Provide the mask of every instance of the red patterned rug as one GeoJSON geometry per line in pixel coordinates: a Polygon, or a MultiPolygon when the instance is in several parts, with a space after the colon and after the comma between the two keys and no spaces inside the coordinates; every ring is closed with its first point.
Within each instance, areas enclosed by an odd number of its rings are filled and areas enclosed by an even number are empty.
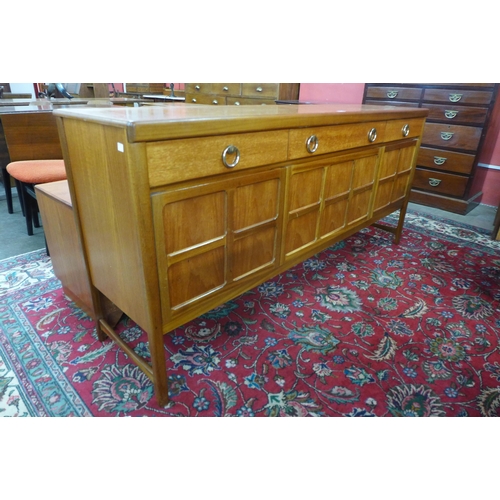
{"type": "MultiPolygon", "coordinates": [[[[43,249],[0,262],[0,416],[496,416],[500,416],[500,242],[491,241],[487,231],[409,211],[400,245],[393,245],[391,234],[370,227],[165,336],[165,353],[169,377],[170,405],[158,408],[150,381],[112,341],[98,342],[92,321],[65,296],[43,249]]],[[[147,357],[148,345],[143,331],[128,319],[121,323],[121,336],[133,345],[136,352],[147,357]]],[[[394,224],[394,215],[385,220],[394,224]]]]}

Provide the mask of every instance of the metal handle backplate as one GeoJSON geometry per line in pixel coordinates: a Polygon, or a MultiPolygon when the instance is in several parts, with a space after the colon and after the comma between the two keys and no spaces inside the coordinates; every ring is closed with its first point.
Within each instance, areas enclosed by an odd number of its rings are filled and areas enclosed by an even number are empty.
{"type": "Polygon", "coordinates": [[[454,133],[450,132],[441,132],[440,135],[443,140],[448,141],[453,138],[454,133]]]}
{"type": "Polygon", "coordinates": [[[397,97],[398,93],[398,91],[394,90],[390,90],[392,91],[388,91],[386,95],[387,95],[388,98],[393,99],[397,97]]]}
{"type": "Polygon", "coordinates": [[[452,110],[445,110],[444,114],[446,118],[451,119],[455,118],[458,114],[458,111],[452,110]]]}
{"type": "Polygon", "coordinates": [[[454,102],[459,102],[463,96],[463,94],[457,93],[451,93],[453,94],[449,94],[449,101],[454,102]]]}
{"type": "Polygon", "coordinates": [[[232,168],[236,166],[239,162],[240,158],[240,154],[239,150],[236,146],[232,145],[228,145],[224,150],[222,154],[222,161],[224,165],[228,168],[232,168]],[[230,155],[235,155],[235,157],[232,163],[230,163],[229,164],[227,156],[230,155]]]}
{"type": "Polygon", "coordinates": [[[446,162],[447,158],[445,157],[434,156],[434,163],[437,165],[442,165],[446,162]]]}
{"type": "Polygon", "coordinates": [[[439,179],[433,178],[429,178],[429,185],[433,187],[434,187],[438,186],[441,182],[441,180],[439,179]]]}

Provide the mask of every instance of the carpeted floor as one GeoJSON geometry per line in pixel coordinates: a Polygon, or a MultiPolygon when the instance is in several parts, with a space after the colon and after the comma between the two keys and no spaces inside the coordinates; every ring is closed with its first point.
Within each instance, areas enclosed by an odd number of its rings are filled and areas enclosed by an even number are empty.
{"type": "MultiPolygon", "coordinates": [[[[0,261],[0,416],[487,416],[500,416],[500,242],[491,241],[489,232],[412,211],[407,216],[401,244],[393,245],[391,234],[370,227],[226,304],[181,327],[164,338],[171,402],[165,409],[157,406],[149,379],[111,342],[98,342],[91,320],[65,297],[43,250],[0,261]]],[[[121,336],[134,345],[135,351],[147,358],[148,347],[144,333],[129,320],[121,323],[121,336]]]]}

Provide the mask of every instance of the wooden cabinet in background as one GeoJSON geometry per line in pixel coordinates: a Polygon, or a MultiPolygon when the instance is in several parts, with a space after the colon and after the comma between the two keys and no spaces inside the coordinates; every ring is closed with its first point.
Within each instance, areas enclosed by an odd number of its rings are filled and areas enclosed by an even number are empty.
{"type": "Polygon", "coordinates": [[[297,100],[299,95],[299,83],[185,83],[186,103],[193,104],[200,104],[223,105],[275,104],[275,100],[297,100]]]}
{"type": "Polygon", "coordinates": [[[367,104],[420,107],[429,109],[417,163],[417,169],[411,192],[410,201],[465,215],[477,204],[482,192],[473,185],[479,154],[486,133],[488,122],[498,91],[498,84],[489,83],[453,84],[432,84],[370,83],[365,86],[363,102],[367,104]]]}

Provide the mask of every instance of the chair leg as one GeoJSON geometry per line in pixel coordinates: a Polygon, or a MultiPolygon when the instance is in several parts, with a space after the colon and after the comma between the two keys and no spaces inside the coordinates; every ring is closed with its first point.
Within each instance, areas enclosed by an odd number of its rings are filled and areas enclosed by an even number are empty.
{"type": "Polygon", "coordinates": [[[2,166],[2,181],[4,185],[5,193],[7,203],[8,213],[13,215],[12,189],[11,191],[10,175],[7,170],[5,166],[2,166]]]}
{"type": "Polygon", "coordinates": [[[16,179],[16,186],[18,190],[21,204],[22,208],[23,206],[23,211],[25,215],[27,231],[28,235],[33,235],[32,209],[31,197],[26,190],[25,184],[21,182],[16,179]]]}

